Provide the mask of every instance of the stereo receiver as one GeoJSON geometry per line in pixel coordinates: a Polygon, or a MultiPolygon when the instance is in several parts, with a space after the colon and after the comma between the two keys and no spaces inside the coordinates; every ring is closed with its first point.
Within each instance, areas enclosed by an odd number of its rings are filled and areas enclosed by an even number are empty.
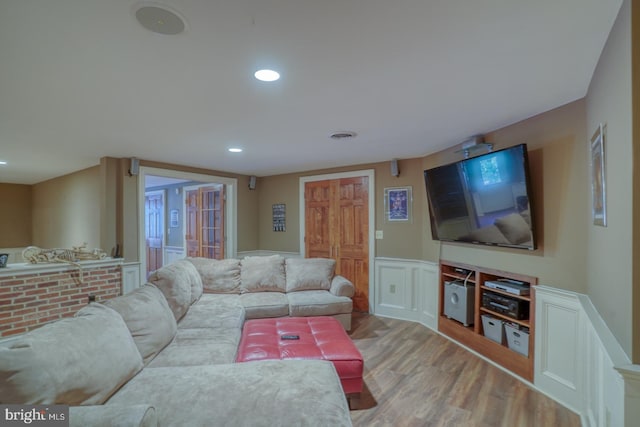
{"type": "Polygon", "coordinates": [[[490,292],[484,292],[482,296],[482,307],[503,315],[519,320],[528,319],[529,315],[529,305],[527,301],[516,299],[490,292]]]}

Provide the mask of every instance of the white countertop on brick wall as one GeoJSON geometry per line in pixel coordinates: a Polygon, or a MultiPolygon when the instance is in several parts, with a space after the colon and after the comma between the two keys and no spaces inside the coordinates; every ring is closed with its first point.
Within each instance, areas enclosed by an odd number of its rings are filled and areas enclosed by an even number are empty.
{"type": "Polygon", "coordinates": [[[52,273],[79,269],[77,268],[79,264],[83,270],[86,270],[98,267],[120,266],[124,263],[124,259],[120,258],[108,258],[100,260],[88,260],[76,262],[78,265],[70,263],[40,263],[36,264],[24,263],[17,263],[9,264],[4,268],[0,268],[0,278],[33,274],[52,273]]]}

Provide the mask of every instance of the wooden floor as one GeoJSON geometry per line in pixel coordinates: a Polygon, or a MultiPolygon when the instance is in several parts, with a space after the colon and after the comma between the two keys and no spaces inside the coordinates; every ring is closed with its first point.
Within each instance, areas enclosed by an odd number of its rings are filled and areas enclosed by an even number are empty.
{"type": "Polygon", "coordinates": [[[429,329],[417,323],[354,313],[350,335],[361,352],[365,362],[364,374],[365,388],[360,398],[351,398],[353,424],[357,427],[384,426],[462,426],[466,427],[481,426],[535,427],[552,426],[580,426],[579,416],[499,369],[429,329]]]}

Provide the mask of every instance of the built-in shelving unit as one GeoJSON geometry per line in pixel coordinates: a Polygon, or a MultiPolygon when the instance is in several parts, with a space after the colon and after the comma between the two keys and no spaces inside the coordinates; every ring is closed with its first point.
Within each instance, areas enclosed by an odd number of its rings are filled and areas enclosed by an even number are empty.
{"type": "Polygon", "coordinates": [[[533,381],[535,324],[534,320],[535,306],[535,287],[538,278],[520,274],[490,269],[456,262],[440,261],[438,330],[444,334],[472,349],[514,373],[529,381],[533,381]],[[525,356],[511,349],[506,342],[499,343],[486,337],[482,320],[482,314],[489,315],[495,319],[504,321],[528,331],[528,354],[525,356]],[[445,282],[454,282],[468,286],[473,285],[473,323],[466,326],[461,322],[445,315],[445,282]],[[483,304],[483,298],[487,294],[494,294],[502,297],[506,297],[511,304],[517,304],[525,314],[518,318],[511,313],[506,313],[497,305],[483,304]],[[529,295],[520,295],[486,286],[486,281],[503,281],[506,280],[515,281],[530,287],[529,295]]]}

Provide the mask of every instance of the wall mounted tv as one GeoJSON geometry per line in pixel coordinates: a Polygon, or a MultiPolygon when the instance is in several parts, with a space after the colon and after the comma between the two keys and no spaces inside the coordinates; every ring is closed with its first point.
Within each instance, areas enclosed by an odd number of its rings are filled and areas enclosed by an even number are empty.
{"type": "Polygon", "coordinates": [[[480,244],[532,250],[536,249],[536,241],[530,185],[527,150],[526,143],[509,148],[492,152],[450,164],[430,169],[424,171],[426,190],[429,206],[432,235],[435,240],[480,244]]]}

